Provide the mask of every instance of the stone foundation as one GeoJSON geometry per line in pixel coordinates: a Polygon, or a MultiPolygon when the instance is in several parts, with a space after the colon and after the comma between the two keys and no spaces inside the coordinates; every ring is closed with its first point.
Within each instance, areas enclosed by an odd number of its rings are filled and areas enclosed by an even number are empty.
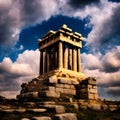
{"type": "Polygon", "coordinates": [[[93,77],[89,77],[84,80],[80,82],[80,83],[77,87],[77,97],[81,99],[88,99],[97,100],[98,99],[98,95],[97,86],[96,79],[93,78],[93,77]]]}
{"type": "Polygon", "coordinates": [[[94,78],[90,77],[87,78],[81,81],[80,79],[76,80],[72,78],[67,78],[61,77],[57,78],[53,77],[52,79],[52,77],[42,80],[38,78],[33,79],[32,81],[27,84],[28,83],[24,83],[21,85],[22,89],[20,95],[16,96],[20,99],[21,98],[27,99],[36,98],[42,99],[45,98],[62,98],[68,96],[70,96],[70,100],[71,98],[78,99],[88,99],[97,100],[98,98],[96,80],[94,78]]]}

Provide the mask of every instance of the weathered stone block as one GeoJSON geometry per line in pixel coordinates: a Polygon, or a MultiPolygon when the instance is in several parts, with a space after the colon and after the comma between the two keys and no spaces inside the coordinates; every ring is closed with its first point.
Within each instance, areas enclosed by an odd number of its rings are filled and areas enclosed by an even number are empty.
{"type": "Polygon", "coordinates": [[[42,88],[44,89],[42,90],[54,91],[55,91],[55,87],[51,86],[46,86],[42,88]]]}
{"type": "Polygon", "coordinates": [[[47,111],[55,113],[59,113],[60,114],[61,113],[65,113],[65,110],[64,106],[60,105],[43,105],[45,106],[41,106],[47,109],[47,111]]]}
{"type": "Polygon", "coordinates": [[[55,102],[53,101],[46,101],[41,103],[43,104],[41,105],[55,105],[55,102]]]}
{"type": "Polygon", "coordinates": [[[21,118],[21,120],[31,120],[28,118],[21,118]]]}
{"type": "Polygon", "coordinates": [[[26,98],[37,98],[38,96],[38,92],[30,92],[26,93],[23,93],[21,96],[21,97],[26,98]]]}
{"type": "Polygon", "coordinates": [[[43,91],[39,92],[39,97],[50,97],[59,98],[60,97],[60,93],[52,91],[43,91]]]}
{"type": "Polygon", "coordinates": [[[46,80],[45,81],[45,82],[50,83],[58,83],[58,79],[56,78],[50,78],[46,80]]]}
{"type": "Polygon", "coordinates": [[[94,86],[91,85],[86,86],[89,88],[87,89],[90,89],[94,86]]]}
{"type": "Polygon", "coordinates": [[[70,89],[70,85],[66,84],[64,84],[64,88],[70,89]]]}
{"type": "Polygon", "coordinates": [[[13,112],[17,113],[15,112],[20,113],[25,113],[26,111],[26,109],[22,108],[18,108],[20,109],[14,109],[16,110],[13,112]]]}
{"type": "Polygon", "coordinates": [[[59,88],[63,88],[64,86],[64,84],[55,84],[55,86],[59,88]]]}
{"type": "Polygon", "coordinates": [[[97,86],[93,86],[93,89],[97,89],[97,86]]]}
{"type": "Polygon", "coordinates": [[[53,120],[49,117],[44,116],[40,117],[36,116],[38,117],[33,117],[34,120],[53,120]]]}
{"type": "Polygon", "coordinates": [[[76,85],[78,85],[80,83],[76,80],[71,80],[71,84],[76,85]]]}
{"type": "Polygon", "coordinates": [[[75,86],[74,85],[70,85],[70,87],[71,89],[75,89],[75,86]]]}
{"type": "Polygon", "coordinates": [[[68,94],[71,92],[71,89],[63,89],[63,93],[68,94]]]}
{"type": "Polygon", "coordinates": [[[36,106],[35,102],[25,102],[22,104],[28,108],[31,108],[32,106],[32,108],[36,106]]]}
{"type": "Polygon", "coordinates": [[[88,93],[92,93],[97,94],[97,92],[98,94],[97,89],[88,89],[88,93]]]}
{"type": "Polygon", "coordinates": [[[101,109],[106,110],[108,110],[109,106],[108,108],[108,105],[101,105],[101,109]]]}
{"type": "Polygon", "coordinates": [[[58,83],[67,84],[71,84],[71,80],[63,79],[58,79],[58,83]]]}
{"type": "Polygon", "coordinates": [[[76,95],[76,90],[71,90],[71,94],[74,95],[76,95]]]}
{"type": "Polygon", "coordinates": [[[98,94],[94,94],[95,101],[96,100],[98,99],[98,94]]]}
{"type": "Polygon", "coordinates": [[[96,85],[96,80],[94,78],[90,77],[88,77],[88,78],[82,81],[81,84],[88,85],[88,84],[91,85],[96,85]]]}
{"type": "Polygon", "coordinates": [[[89,108],[93,110],[101,110],[101,105],[99,104],[88,104],[88,108],[89,108]]]}
{"type": "Polygon", "coordinates": [[[63,92],[63,88],[56,88],[56,92],[64,93],[63,92]]]}
{"type": "Polygon", "coordinates": [[[112,111],[119,109],[118,108],[118,106],[116,105],[109,105],[109,110],[112,111]]]}
{"type": "Polygon", "coordinates": [[[1,110],[7,113],[13,113],[14,111],[14,109],[4,109],[6,110],[1,110]]]}
{"type": "Polygon", "coordinates": [[[94,94],[89,93],[88,95],[88,99],[94,99],[94,94]]]}
{"type": "Polygon", "coordinates": [[[66,113],[64,114],[58,114],[55,116],[55,120],[77,120],[77,117],[75,113],[66,113]]]}
{"type": "Polygon", "coordinates": [[[63,89],[63,93],[65,94],[76,95],[76,90],[68,89],[63,89]]]}
{"type": "Polygon", "coordinates": [[[43,108],[39,109],[27,109],[28,112],[39,113],[47,112],[46,111],[46,109],[41,109],[43,108]]]}
{"type": "Polygon", "coordinates": [[[88,80],[88,84],[95,85],[96,85],[96,80],[88,80]]]}

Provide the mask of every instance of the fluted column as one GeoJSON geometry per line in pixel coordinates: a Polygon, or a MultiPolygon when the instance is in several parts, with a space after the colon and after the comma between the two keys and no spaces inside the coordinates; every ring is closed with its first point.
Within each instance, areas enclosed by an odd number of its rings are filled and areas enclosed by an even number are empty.
{"type": "Polygon", "coordinates": [[[63,68],[63,51],[62,42],[59,42],[59,43],[58,47],[59,45],[58,52],[58,68],[63,68]]]}
{"type": "Polygon", "coordinates": [[[44,61],[44,73],[48,72],[47,71],[47,51],[45,51],[44,58],[45,56],[44,61]]]}
{"type": "Polygon", "coordinates": [[[58,57],[57,59],[58,55],[57,57],[57,51],[55,51],[55,70],[58,66],[58,61],[57,63],[58,59],[57,61],[58,57]]]}
{"type": "Polygon", "coordinates": [[[64,46],[63,51],[64,49],[63,56],[64,56],[63,59],[63,67],[66,69],[68,69],[68,64],[67,53],[67,49],[65,45],[64,46]]]}
{"type": "Polygon", "coordinates": [[[43,74],[43,51],[41,51],[40,54],[40,75],[43,74]]]}
{"type": "Polygon", "coordinates": [[[80,48],[78,48],[77,51],[77,68],[78,72],[79,72],[83,71],[81,69],[81,63],[80,52],[80,48]]]}
{"type": "Polygon", "coordinates": [[[68,50],[68,69],[72,70],[72,49],[70,47],[68,50]]]}
{"type": "Polygon", "coordinates": [[[47,53],[47,73],[49,70],[49,53],[47,53]]]}
{"type": "Polygon", "coordinates": [[[50,72],[52,68],[51,67],[51,52],[49,52],[49,70],[50,72]]]}
{"type": "Polygon", "coordinates": [[[76,71],[77,71],[77,64],[76,53],[76,49],[73,49],[73,62],[72,60],[73,64],[73,70],[76,71]]]}
{"type": "Polygon", "coordinates": [[[55,69],[56,64],[55,59],[55,51],[51,54],[53,54],[53,67],[51,68],[55,69]]]}

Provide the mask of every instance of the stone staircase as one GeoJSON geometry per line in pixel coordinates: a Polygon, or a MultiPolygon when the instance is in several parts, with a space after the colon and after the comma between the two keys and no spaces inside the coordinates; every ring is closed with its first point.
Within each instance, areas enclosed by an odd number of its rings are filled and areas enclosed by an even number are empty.
{"type": "Polygon", "coordinates": [[[6,114],[14,114],[18,115],[19,113],[19,117],[21,114],[30,114],[30,118],[29,116],[27,117],[20,117],[20,120],[77,120],[77,116],[76,113],[73,112],[73,113],[66,112],[66,109],[64,105],[58,105],[53,101],[47,101],[45,102],[24,102],[24,104],[22,104],[17,108],[12,107],[14,106],[9,107],[1,106],[0,108],[0,112],[6,114]]]}

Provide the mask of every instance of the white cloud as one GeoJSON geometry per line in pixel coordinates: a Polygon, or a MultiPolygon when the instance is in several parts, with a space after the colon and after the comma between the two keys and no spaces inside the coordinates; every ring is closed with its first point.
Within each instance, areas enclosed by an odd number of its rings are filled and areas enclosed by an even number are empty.
{"type": "Polygon", "coordinates": [[[120,34],[120,26],[119,28],[120,22],[120,15],[118,11],[120,11],[120,3],[112,2],[111,2],[107,0],[98,0],[81,2],[78,0],[75,1],[71,0],[67,0],[67,2],[64,2],[64,3],[60,10],[61,10],[60,13],[64,15],[77,18],[82,20],[87,18],[89,21],[90,22],[86,23],[85,27],[91,27],[91,31],[88,35],[86,45],[89,47],[91,47],[91,51],[93,52],[97,50],[98,51],[105,51],[108,49],[112,49],[110,48],[117,46],[115,45],[119,44],[120,34]]]}
{"type": "Polygon", "coordinates": [[[106,53],[106,55],[104,55],[103,59],[102,57],[102,65],[104,66],[103,71],[110,72],[114,72],[119,70],[120,68],[120,46],[117,46],[117,47],[106,53]]]}
{"type": "Polygon", "coordinates": [[[99,69],[101,66],[101,64],[98,58],[92,54],[89,54],[83,53],[81,57],[82,57],[83,65],[84,67],[90,69],[90,70],[99,69]]]}
{"type": "MultiPolygon", "coordinates": [[[[82,63],[83,67],[83,72],[88,76],[92,76],[96,78],[97,80],[98,86],[102,87],[101,88],[99,92],[101,96],[101,92],[105,94],[106,94],[106,96],[112,95],[112,97],[117,100],[117,98],[120,98],[119,91],[120,93],[120,90],[116,88],[119,88],[120,86],[120,52],[119,54],[120,50],[120,46],[118,46],[114,48],[110,51],[101,57],[100,58],[94,55],[90,54],[86,54],[84,53],[82,54],[83,60],[82,59],[83,65],[82,63]]],[[[102,95],[101,97],[103,97],[102,95]]]]}
{"type": "Polygon", "coordinates": [[[31,50],[29,52],[28,50],[24,51],[21,55],[20,53],[16,61],[14,62],[12,62],[10,58],[4,58],[3,62],[0,63],[0,87],[1,95],[8,95],[9,92],[9,97],[12,96],[10,97],[14,96],[15,97],[19,90],[21,89],[20,86],[23,82],[27,82],[32,80],[31,79],[38,76],[39,75],[38,71],[39,73],[39,51],[37,50],[35,51],[31,50]],[[14,95],[13,94],[14,92],[14,95]]]}
{"type": "MultiPolygon", "coordinates": [[[[32,1],[26,0],[22,0],[24,1],[18,0],[0,0],[0,35],[0,40],[1,48],[3,52],[0,52],[2,55],[4,51],[8,50],[6,49],[10,49],[11,45],[12,47],[18,42],[19,38],[19,35],[21,30],[26,27],[35,25],[42,22],[43,21],[48,20],[51,16],[56,14],[57,4],[56,0],[50,0],[52,1],[46,0],[30,0],[32,1]]],[[[10,50],[6,51],[9,52],[9,51],[10,50]]]]}

